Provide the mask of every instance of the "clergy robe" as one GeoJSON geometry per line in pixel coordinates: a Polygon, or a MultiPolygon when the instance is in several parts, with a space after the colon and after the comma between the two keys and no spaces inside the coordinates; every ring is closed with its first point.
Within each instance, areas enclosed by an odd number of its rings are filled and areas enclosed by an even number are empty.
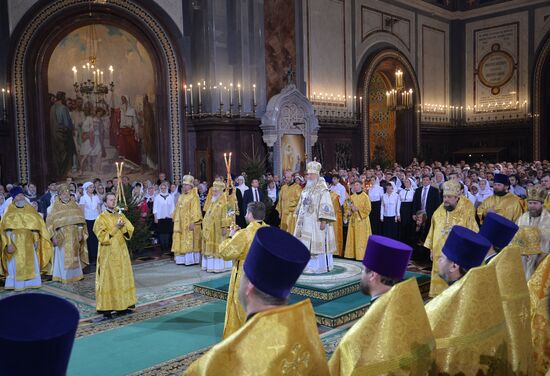
{"type": "Polygon", "coordinates": [[[466,375],[475,375],[479,369],[486,375],[489,367],[486,363],[497,364],[507,359],[507,338],[506,323],[494,264],[491,264],[470,269],[460,280],[455,282],[447,289],[428,303],[425,308],[434,335],[436,339],[436,348],[435,355],[438,372],[445,372],[453,375],[461,372],[466,375]]]}
{"type": "Polygon", "coordinates": [[[183,193],[179,196],[173,216],[174,224],[173,231],[172,252],[174,252],[176,263],[190,265],[199,263],[200,259],[201,239],[201,225],[202,215],[197,187],[195,187],[187,193],[183,193]],[[194,223],[194,230],[190,230],[189,226],[194,223]]]}
{"type": "Polygon", "coordinates": [[[541,215],[538,217],[531,217],[529,212],[524,213],[516,222],[518,226],[531,226],[536,227],[540,230],[541,244],[540,248],[543,254],[538,255],[522,256],[526,277],[529,280],[539,264],[546,255],[550,253],[550,212],[543,208],[541,215]]]}
{"type": "Polygon", "coordinates": [[[340,197],[336,192],[330,191],[331,198],[335,212],[336,216],[336,220],[333,224],[336,242],[336,254],[339,256],[343,256],[344,251],[343,246],[343,223],[342,208],[339,201],[340,197]]]}
{"type": "Polygon", "coordinates": [[[523,206],[520,198],[512,193],[508,192],[503,196],[492,195],[485,200],[483,202],[477,209],[477,214],[482,224],[484,218],[490,210],[514,222],[516,222],[523,213],[523,206]]]}
{"type": "Polygon", "coordinates": [[[532,358],[533,354],[531,330],[530,325],[530,305],[529,292],[522,265],[521,258],[521,249],[516,246],[508,246],[488,262],[495,266],[499,289],[501,293],[503,311],[507,325],[508,343],[508,359],[514,371],[519,374],[531,375],[533,371],[532,364],[532,358]]]}
{"type": "Polygon", "coordinates": [[[550,211],[550,193],[549,193],[546,198],[544,203],[544,207],[549,211],[550,211]]]}
{"type": "Polygon", "coordinates": [[[353,258],[357,260],[363,260],[365,253],[367,242],[369,237],[372,233],[369,215],[371,211],[371,203],[368,195],[364,192],[352,194],[345,202],[344,209],[345,213],[351,213],[349,217],[347,238],[346,241],[345,258],[353,258]],[[352,204],[356,206],[358,211],[352,213],[351,206],[352,204]]]}
{"type": "Polygon", "coordinates": [[[228,236],[230,226],[235,220],[235,212],[236,201],[223,191],[217,198],[212,197],[208,205],[208,208],[204,216],[202,224],[202,256],[203,254],[202,269],[211,272],[222,272],[231,269],[232,265],[232,261],[224,261],[219,254],[219,246],[228,236]],[[227,231],[226,235],[222,235],[225,228],[227,231]]]}
{"type": "Polygon", "coordinates": [[[105,210],[99,216],[96,220],[93,229],[99,241],[96,275],[96,307],[98,311],[121,311],[135,305],[137,301],[134,278],[129,253],[126,242],[132,237],[134,227],[128,219],[122,214],[105,210]],[[124,221],[124,225],[120,228],[116,225],[120,217],[124,221]]]}
{"type": "Polygon", "coordinates": [[[314,312],[310,300],[308,299],[292,305],[283,306],[258,313],[248,319],[244,326],[227,338],[214,346],[204,355],[193,363],[184,373],[184,375],[219,375],[224,373],[239,375],[279,375],[324,376],[329,375],[325,353],[322,343],[319,336],[314,312]]]}
{"type": "Polygon", "coordinates": [[[282,230],[288,232],[292,234],[294,232],[295,224],[295,216],[294,216],[296,207],[300,199],[300,196],[302,189],[300,185],[295,183],[289,184],[284,184],[281,188],[279,192],[279,199],[276,208],[277,211],[280,215],[281,220],[280,227],[282,230]]]}
{"type": "Polygon", "coordinates": [[[436,211],[435,211],[431,221],[431,225],[426,239],[423,246],[430,249],[432,254],[432,264],[431,281],[429,295],[431,297],[435,297],[448,287],[447,283],[438,275],[438,259],[441,254],[441,251],[453,226],[458,225],[465,227],[477,232],[479,228],[475,219],[474,213],[471,209],[471,202],[465,197],[461,197],[456,207],[453,211],[447,211],[442,203],[436,211]]]}
{"type": "Polygon", "coordinates": [[[258,229],[267,225],[261,221],[257,222],[250,222],[247,227],[235,233],[234,237],[224,240],[219,247],[219,254],[225,260],[234,260],[227,299],[223,338],[227,338],[243,326],[246,320],[246,314],[239,300],[238,292],[243,272],[243,266],[250,246],[258,229]]]}
{"type": "Polygon", "coordinates": [[[323,178],[319,178],[314,185],[309,187],[306,185],[301,194],[300,199],[295,212],[296,218],[296,223],[294,234],[308,249],[311,254],[311,258],[304,272],[323,273],[332,270],[333,264],[333,254],[336,249],[336,245],[333,226],[329,225],[336,220],[335,213],[330,196],[330,192],[323,178]],[[320,221],[328,222],[324,230],[320,230],[320,221]]]}
{"type": "Polygon", "coordinates": [[[362,318],[357,321],[344,335],[329,362],[329,368],[332,376],[341,375],[422,375],[428,374],[434,360],[435,340],[424,307],[423,301],[415,277],[397,284],[375,301],[362,318]]]}
{"type": "Polygon", "coordinates": [[[530,325],[532,334],[534,375],[541,376],[547,374],[550,370],[550,316],[549,307],[550,301],[549,297],[550,289],[550,257],[545,257],[528,282],[528,286],[531,304],[530,321],[530,325]]]}
{"type": "Polygon", "coordinates": [[[43,219],[31,205],[26,203],[22,208],[17,208],[12,201],[7,208],[0,222],[0,249],[1,253],[0,274],[6,277],[5,289],[23,290],[27,288],[41,288],[41,279],[40,274],[49,271],[52,252],[51,236],[47,229],[43,219]],[[15,251],[8,254],[7,249],[8,245],[13,245],[15,251]]]}
{"type": "Polygon", "coordinates": [[[65,203],[57,196],[50,213],[46,219],[46,224],[49,232],[57,242],[57,246],[54,247],[53,268],[53,273],[52,280],[64,283],[70,283],[83,279],[83,273],[82,268],[89,264],[87,245],[88,232],[86,222],[81,207],[72,199],[65,203]]]}

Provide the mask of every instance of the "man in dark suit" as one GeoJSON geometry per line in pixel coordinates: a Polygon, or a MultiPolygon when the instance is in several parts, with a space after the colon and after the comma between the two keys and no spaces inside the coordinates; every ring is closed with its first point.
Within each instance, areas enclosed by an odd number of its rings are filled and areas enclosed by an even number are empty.
{"type": "Polygon", "coordinates": [[[250,189],[246,190],[243,197],[241,210],[245,214],[249,203],[252,202],[263,202],[263,194],[259,188],[259,180],[257,179],[252,179],[250,189]]]}
{"type": "Polygon", "coordinates": [[[47,216],[47,210],[48,208],[51,204],[53,199],[57,193],[57,185],[55,182],[51,181],[48,186],[48,190],[46,192],[38,201],[38,211],[43,214],[43,215],[44,220],[47,216]]]}
{"type": "Polygon", "coordinates": [[[416,221],[416,213],[420,210],[422,210],[426,212],[427,217],[425,225],[426,233],[422,235],[425,237],[431,225],[431,220],[434,213],[441,203],[440,195],[439,190],[431,185],[431,179],[429,175],[422,175],[422,186],[417,188],[414,195],[413,200],[413,207],[412,212],[415,213],[413,216],[413,220],[416,221]]]}

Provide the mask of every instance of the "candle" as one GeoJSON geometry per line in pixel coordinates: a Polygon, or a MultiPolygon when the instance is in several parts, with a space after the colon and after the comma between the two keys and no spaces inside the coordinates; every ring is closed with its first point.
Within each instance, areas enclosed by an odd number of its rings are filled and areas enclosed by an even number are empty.
{"type": "Polygon", "coordinates": [[[190,107],[192,113],[193,110],[193,105],[194,105],[193,101],[193,97],[192,84],[189,85],[190,89],[190,107]]]}
{"type": "Polygon", "coordinates": [[[237,84],[238,100],[238,105],[240,108],[241,104],[241,87],[240,83],[237,84]]]}
{"type": "Polygon", "coordinates": [[[113,80],[113,72],[114,70],[112,64],[110,67],[109,65],[110,77],[110,81],[112,84],[113,80]]]}
{"type": "Polygon", "coordinates": [[[230,106],[233,106],[233,83],[230,83],[230,106]]]}
{"type": "Polygon", "coordinates": [[[196,85],[198,85],[198,104],[200,108],[201,105],[201,84],[200,82],[196,85]]]}
{"type": "Polygon", "coordinates": [[[184,88],[184,106],[187,107],[187,86],[185,83],[184,88]]]}
{"type": "Polygon", "coordinates": [[[253,86],[253,106],[256,106],[256,86],[255,84],[251,85],[253,86]]]}
{"type": "Polygon", "coordinates": [[[76,84],[77,80],[77,71],[76,66],[74,66],[72,67],[73,75],[73,80],[76,84]]]}
{"type": "Polygon", "coordinates": [[[5,99],[6,91],[3,87],[2,90],[2,101],[3,107],[2,107],[4,111],[6,108],[6,103],[5,99]]]}
{"type": "Polygon", "coordinates": [[[223,88],[222,85],[223,85],[221,81],[219,84],[219,95],[220,111],[223,104],[223,91],[222,93],[223,88]]]}
{"type": "Polygon", "coordinates": [[[360,96],[359,99],[359,113],[361,116],[362,110],[362,96],[360,96]]]}
{"type": "Polygon", "coordinates": [[[103,78],[104,72],[103,71],[99,72],[101,73],[101,77],[100,81],[103,85],[104,81],[104,76],[103,78]]]}

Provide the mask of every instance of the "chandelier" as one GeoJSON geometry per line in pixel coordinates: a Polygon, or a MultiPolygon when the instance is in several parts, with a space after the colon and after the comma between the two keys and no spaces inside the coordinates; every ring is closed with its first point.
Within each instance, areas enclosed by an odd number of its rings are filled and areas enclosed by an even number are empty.
{"type": "Polygon", "coordinates": [[[107,81],[105,78],[105,73],[103,69],[99,68],[97,61],[97,49],[98,43],[95,25],[91,24],[86,28],[86,51],[85,62],[82,66],[82,70],[80,72],[75,65],[72,67],[74,87],[76,95],[90,99],[94,99],[96,103],[105,98],[109,91],[113,92],[114,88],[113,74],[114,70],[112,65],[109,65],[108,70],[109,75],[107,81]]]}
{"type": "Polygon", "coordinates": [[[403,82],[403,73],[401,69],[397,69],[395,72],[395,88],[392,89],[386,92],[386,105],[390,111],[396,111],[407,110],[413,107],[413,89],[405,89],[403,82]]]}

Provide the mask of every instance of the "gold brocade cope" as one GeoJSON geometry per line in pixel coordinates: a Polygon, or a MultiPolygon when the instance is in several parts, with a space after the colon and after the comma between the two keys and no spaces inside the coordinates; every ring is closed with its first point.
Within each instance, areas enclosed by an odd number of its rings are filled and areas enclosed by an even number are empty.
{"type": "Polygon", "coordinates": [[[532,335],[533,351],[534,374],[538,376],[544,375],[550,371],[550,327],[549,304],[550,276],[550,257],[546,256],[528,281],[528,286],[531,304],[531,309],[530,322],[532,335]]]}
{"type": "Polygon", "coordinates": [[[529,293],[521,259],[521,249],[514,246],[507,246],[488,263],[495,266],[499,289],[501,293],[503,310],[507,326],[508,340],[508,354],[511,365],[514,371],[528,375],[532,374],[532,359],[533,353],[530,323],[530,306],[529,293]]]}
{"type": "Polygon", "coordinates": [[[227,195],[225,193],[221,193],[216,200],[212,199],[202,221],[202,252],[203,256],[218,257],[219,244],[227,238],[227,234],[223,236],[223,229],[228,229],[234,221],[235,216],[235,212],[232,201],[228,199],[227,195]]]}
{"type": "Polygon", "coordinates": [[[201,248],[201,224],[202,216],[199,198],[197,188],[193,188],[189,193],[183,193],[179,196],[173,216],[174,224],[172,248],[172,252],[176,255],[183,255],[190,252],[199,252],[201,248]],[[189,226],[194,223],[194,230],[190,230],[189,226]]]}
{"type": "Polygon", "coordinates": [[[333,225],[336,243],[336,251],[334,255],[343,256],[344,252],[343,245],[343,221],[342,208],[340,204],[339,197],[340,197],[336,192],[330,191],[331,198],[336,215],[336,219],[333,225]]]}
{"type": "Polygon", "coordinates": [[[89,264],[87,245],[88,232],[86,222],[81,208],[76,202],[71,199],[68,203],[64,203],[57,197],[49,214],[46,219],[46,225],[49,232],[57,241],[57,246],[64,251],[64,269],[73,269],[80,266],[79,261],[85,265],[89,264]]]}
{"type": "Polygon", "coordinates": [[[544,203],[544,207],[549,211],[550,211],[550,193],[546,198],[544,203]]]}
{"type": "Polygon", "coordinates": [[[506,195],[502,196],[493,195],[484,200],[477,210],[477,214],[481,222],[490,210],[514,222],[518,220],[523,213],[523,206],[519,197],[509,192],[506,195]]]}
{"type": "Polygon", "coordinates": [[[34,253],[36,250],[40,271],[47,272],[49,269],[52,256],[52,249],[51,236],[46,227],[44,221],[37,212],[31,205],[26,204],[21,208],[17,208],[12,201],[6,210],[0,222],[0,226],[1,264],[0,274],[7,275],[7,263],[14,256],[16,260],[16,280],[20,281],[33,279],[36,275],[34,260],[34,253]],[[9,244],[14,245],[15,251],[9,255],[5,250],[9,244]],[[11,236],[8,236],[8,232],[11,232],[11,236]]]}
{"type": "Polygon", "coordinates": [[[244,326],[226,339],[214,346],[204,355],[196,361],[185,371],[183,375],[218,375],[225,374],[246,375],[317,376],[325,376],[329,374],[324,348],[320,339],[312,306],[310,300],[305,300],[295,304],[272,309],[258,313],[248,320],[244,326]]]}
{"type": "Polygon", "coordinates": [[[491,264],[470,269],[463,278],[457,281],[427,304],[425,308],[436,340],[436,363],[438,371],[453,374],[461,372],[465,375],[475,375],[480,369],[485,375],[490,364],[498,364],[507,360],[507,336],[506,325],[496,273],[495,266],[491,264]]]}
{"type": "Polygon", "coordinates": [[[98,311],[124,310],[136,304],[137,300],[133,274],[129,253],[126,242],[127,240],[131,239],[134,229],[133,225],[123,214],[113,213],[105,211],[98,216],[95,222],[93,230],[97,237],[99,243],[96,276],[96,306],[98,311]],[[116,225],[119,218],[125,222],[121,229],[116,225]]]}
{"type": "Polygon", "coordinates": [[[373,303],[363,317],[349,329],[340,342],[329,362],[330,375],[423,375],[428,374],[434,360],[435,341],[415,277],[397,284],[373,303]]]}
{"type": "Polygon", "coordinates": [[[243,266],[250,246],[258,229],[267,225],[262,222],[251,222],[247,227],[237,232],[232,238],[224,240],[219,247],[219,255],[226,260],[235,260],[232,270],[228,292],[225,317],[223,338],[226,338],[243,326],[246,320],[246,314],[239,300],[238,290],[243,273],[243,266]]]}
{"type": "Polygon", "coordinates": [[[368,239],[372,233],[369,215],[371,211],[371,203],[369,197],[364,191],[359,194],[354,194],[350,195],[349,199],[345,201],[344,211],[351,213],[348,224],[348,231],[347,235],[345,253],[344,257],[349,258],[353,258],[361,261],[364,257],[368,239]],[[352,213],[349,201],[350,200],[353,205],[357,207],[358,211],[352,213]]]}
{"type": "Polygon", "coordinates": [[[333,226],[328,225],[321,231],[320,226],[321,221],[330,224],[337,220],[328,188],[323,178],[319,178],[311,187],[306,186],[301,193],[300,200],[295,211],[296,223],[293,235],[301,241],[309,250],[312,256],[329,253],[334,253],[336,246],[333,226]]]}
{"type": "Polygon", "coordinates": [[[468,228],[476,232],[480,231],[475,220],[475,216],[471,206],[471,202],[466,197],[461,197],[456,207],[453,211],[447,211],[442,203],[433,215],[430,229],[424,244],[425,247],[431,250],[432,254],[432,264],[431,281],[429,295],[433,297],[438,295],[448,287],[447,283],[438,275],[438,258],[441,254],[441,251],[453,226],[458,225],[468,228]]]}
{"type": "Polygon", "coordinates": [[[302,190],[301,185],[294,183],[290,185],[284,184],[281,188],[279,194],[279,199],[277,204],[276,209],[280,216],[281,220],[280,226],[281,230],[288,232],[292,234],[294,232],[295,224],[295,219],[294,215],[296,207],[300,199],[300,195],[302,190]]]}

